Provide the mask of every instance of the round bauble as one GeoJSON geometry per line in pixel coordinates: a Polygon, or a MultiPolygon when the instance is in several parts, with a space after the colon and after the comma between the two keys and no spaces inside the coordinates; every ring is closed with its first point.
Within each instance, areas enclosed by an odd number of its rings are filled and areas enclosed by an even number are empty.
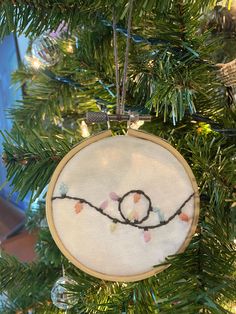
{"type": "Polygon", "coordinates": [[[51,291],[51,298],[53,303],[56,307],[60,309],[65,310],[72,308],[77,302],[76,297],[70,292],[69,292],[65,286],[66,285],[71,285],[75,284],[75,281],[65,276],[60,278],[55,282],[55,283],[51,291]]]}
{"type": "Polygon", "coordinates": [[[32,52],[32,58],[38,60],[43,66],[50,67],[56,65],[60,60],[62,55],[58,44],[56,39],[47,34],[44,34],[39,37],[33,41],[31,50],[32,52]]]}

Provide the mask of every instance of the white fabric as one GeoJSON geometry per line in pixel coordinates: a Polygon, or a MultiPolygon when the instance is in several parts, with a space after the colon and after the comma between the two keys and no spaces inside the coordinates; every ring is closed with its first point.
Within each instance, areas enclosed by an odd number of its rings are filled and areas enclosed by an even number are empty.
{"type": "MultiPolygon", "coordinates": [[[[159,207],[167,220],[193,192],[191,182],[182,165],[170,152],[161,146],[146,140],[128,136],[117,136],[103,139],[86,147],[79,152],[66,164],[59,177],[54,190],[53,196],[60,196],[60,184],[64,182],[68,187],[67,195],[83,198],[98,207],[106,200],[110,201],[105,211],[114,217],[122,219],[117,208],[117,202],[109,199],[109,192],[115,192],[120,196],[131,190],[143,190],[151,199],[153,207],[159,207]]],[[[176,253],[184,241],[191,226],[194,213],[194,203],[193,198],[186,204],[183,210],[191,219],[187,222],[181,220],[178,215],[167,225],[150,230],[151,238],[149,242],[144,242],[144,231],[129,225],[116,224],[116,228],[112,233],[111,228],[112,221],[86,204],[79,214],[76,214],[74,208],[76,201],[67,199],[57,199],[53,201],[53,218],[57,232],[64,246],[79,262],[91,269],[108,275],[123,276],[140,274],[150,270],[156,265],[164,261],[166,257],[176,253]]],[[[142,225],[152,225],[160,222],[157,213],[151,212],[149,219],[142,225]]],[[[126,211],[129,199],[124,204],[126,211]]]]}

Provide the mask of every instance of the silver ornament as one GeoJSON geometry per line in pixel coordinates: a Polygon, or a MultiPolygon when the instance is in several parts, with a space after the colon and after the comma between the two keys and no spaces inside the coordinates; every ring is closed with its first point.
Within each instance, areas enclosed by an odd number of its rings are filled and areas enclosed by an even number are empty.
{"type": "Polygon", "coordinates": [[[44,66],[53,66],[59,62],[62,54],[59,48],[59,46],[56,39],[47,34],[44,34],[39,37],[33,41],[31,50],[32,52],[32,58],[37,60],[44,66]]]}
{"type": "Polygon", "coordinates": [[[65,310],[72,308],[77,302],[76,297],[70,292],[67,289],[64,285],[72,284],[72,285],[77,283],[73,280],[65,276],[60,278],[55,282],[55,283],[51,291],[51,298],[53,303],[56,307],[60,309],[65,310]]]}

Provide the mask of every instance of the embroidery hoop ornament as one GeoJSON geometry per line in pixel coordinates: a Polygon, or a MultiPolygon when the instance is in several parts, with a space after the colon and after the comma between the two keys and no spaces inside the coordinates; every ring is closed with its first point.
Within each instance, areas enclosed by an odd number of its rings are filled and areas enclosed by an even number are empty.
{"type": "MultiPolygon", "coordinates": [[[[73,157],[88,146],[112,136],[112,132],[108,130],[83,141],[71,150],[61,161],[55,171],[50,182],[46,202],[46,212],[49,228],[53,238],[61,252],[77,267],[83,271],[95,277],[106,280],[115,281],[129,282],[141,280],[152,276],[166,269],[169,265],[167,264],[155,267],[149,271],[137,274],[124,276],[116,275],[112,275],[96,271],[80,262],[67,248],[63,243],[55,225],[53,212],[56,208],[53,209],[53,201],[55,185],[62,171],[73,157]]],[[[184,241],[176,254],[182,253],[186,248],[190,242],[192,237],[195,232],[197,225],[199,214],[199,202],[198,187],[194,176],[188,164],[179,152],[164,140],[156,136],[143,132],[132,130],[128,130],[128,136],[137,138],[149,141],[161,146],[169,151],[182,165],[191,183],[194,194],[193,198],[194,202],[194,212],[191,225],[184,241]]],[[[89,210],[88,208],[83,210],[89,210]]]]}

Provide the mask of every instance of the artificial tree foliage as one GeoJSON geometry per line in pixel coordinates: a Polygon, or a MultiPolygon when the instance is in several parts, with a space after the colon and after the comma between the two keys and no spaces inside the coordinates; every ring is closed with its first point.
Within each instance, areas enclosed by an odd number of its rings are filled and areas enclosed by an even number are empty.
{"type": "MultiPolygon", "coordinates": [[[[36,247],[38,258],[33,264],[24,264],[4,253],[0,259],[0,291],[8,296],[8,301],[3,304],[2,313],[62,313],[51,303],[50,292],[55,281],[62,276],[62,263],[67,273],[77,283],[69,288],[78,302],[68,313],[128,313],[132,314],[157,313],[167,314],[234,313],[233,305],[236,297],[235,266],[235,162],[236,154],[235,145],[236,111],[234,102],[229,105],[227,91],[220,79],[216,62],[230,61],[225,55],[221,59],[224,37],[212,30],[206,22],[218,1],[210,0],[134,0],[130,45],[126,103],[126,110],[137,113],[152,113],[152,122],[145,122],[141,129],[164,138],[180,151],[191,167],[197,180],[201,199],[200,217],[196,232],[185,253],[169,257],[170,267],[153,277],[134,283],[106,282],[90,276],[77,269],[58,250],[45,223],[45,191],[55,168],[66,153],[82,139],[81,124],[87,111],[105,110],[111,113],[115,112],[116,101],[115,80],[114,46],[112,23],[114,11],[117,23],[118,55],[121,77],[123,70],[129,0],[49,1],[36,1],[4,0],[0,4],[0,34],[2,38],[11,32],[28,35],[31,41],[42,34],[57,29],[62,22],[67,26],[67,30],[57,42],[61,54],[60,61],[54,66],[35,69],[30,62],[23,62],[21,66],[12,76],[13,82],[24,90],[24,99],[13,105],[8,114],[13,121],[11,132],[2,131],[4,151],[3,161],[7,169],[7,180],[12,182],[12,191],[18,191],[20,199],[28,193],[32,195],[25,224],[30,231],[38,230],[38,241],[36,247]]],[[[111,122],[111,128],[114,134],[125,134],[127,127],[125,122],[111,122]]],[[[90,135],[106,129],[107,124],[88,125],[90,135]]],[[[224,1],[223,5],[230,5],[232,1],[224,1]]],[[[230,58],[236,58],[230,51],[230,58]]]]}

